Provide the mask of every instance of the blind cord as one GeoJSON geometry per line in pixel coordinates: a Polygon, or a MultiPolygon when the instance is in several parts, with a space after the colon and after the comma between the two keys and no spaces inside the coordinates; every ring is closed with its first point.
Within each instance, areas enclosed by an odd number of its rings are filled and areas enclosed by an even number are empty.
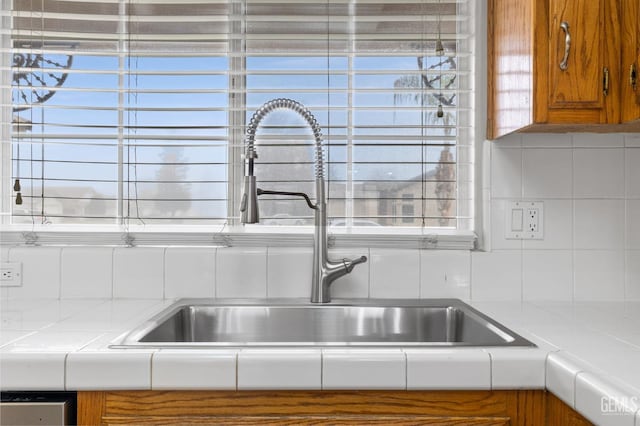
{"type": "Polygon", "coordinates": [[[126,50],[127,58],[127,116],[126,131],[127,151],[127,173],[128,177],[127,186],[127,219],[126,217],[127,229],[130,223],[132,215],[131,199],[132,193],[131,183],[133,180],[133,198],[135,214],[135,218],[140,224],[146,225],[140,214],[138,187],[138,172],[137,168],[138,164],[137,150],[138,142],[137,137],[138,113],[137,109],[138,101],[138,59],[137,55],[132,62],[132,0],[128,0],[127,5],[127,25],[125,30],[127,34],[126,50]],[[135,109],[131,106],[136,105],[135,109]]]}
{"type": "MultiPolygon", "coordinates": [[[[45,133],[43,128],[40,137],[41,135],[41,158],[43,161],[41,167],[41,220],[42,224],[46,224],[47,222],[45,211],[45,164],[44,160],[46,159],[45,152],[44,133],[45,133]]],[[[41,49],[44,49],[44,32],[45,28],[44,17],[44,13],[45,9],[44,0],[41,0],[41,39],[40,43],[41,49]]],[[[44,73],[43,69],[45,65],[44,60],[44,54],[42,54],[42,61],[40,75],[41,73],[41,81],[44,82],[44,73]]],[[[44,108],[40,108],[40,112],[41,126],[44,126],[45,121],[44,112],[44,108]]]]}
{"type": "MultiPolygon", "coordinates": [[[[421,90],[420,98],[421,102],[421,165],[421,198],[420,202],[421,206],[421,225],[424,229],[426,225],[426,181],[425,152],[426,148],[425,141],[425,116],[426,112],[425,105],[426,89],[423,78],[419,78],[421,90]]],[[[420,69],[420,74],[424,73],[424,68],[423,64],[426,62],[425,41],[426,36],[425,19],[425,9],[424,0],[421,1],[421,22],[422,26],[421,37],[421,49],[420,54],[425,56],[424,60],[418,62],[420,69]]]]}
{"type": "MultiPolygon", "coordinates": [[[[330,94],[331,83],[330,72],[331,67],[330,52],[330,20],[330,0],[327,0],[326,5],[327,27],[327,60],[327,121],[326,138],[325,140],[327,156],[326,167],[327,191],[326,190],[327,203],[329,202],[331,191],[331,146],[331,111],[330,107],[331,103],[330,94]]],[[[320,201],[316,199],[316,203],[320,201]]]]}

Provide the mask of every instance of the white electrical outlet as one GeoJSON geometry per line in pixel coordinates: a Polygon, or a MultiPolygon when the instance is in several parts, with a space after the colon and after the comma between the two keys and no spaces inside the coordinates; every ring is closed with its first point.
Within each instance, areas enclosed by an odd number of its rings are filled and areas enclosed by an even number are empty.
{"type": "Polygon", "coordinates": [[[528,207],[524,210],[526,211],[525,218],[526,225],[525,230],[526,233],[534,233],[538,232],[539,226],[539,212],[538,208],[528,207]]]}
{"type": "Polygon", "coordinates": [[[517,201],[508,203],[505,220],[505,239],[543,239],[544,235],[543,231],[544,227],[543,215],[544,211],[544,203],[540,201],[517,201]]]}
{"type": "Polygon", "coordinates": [[[0,262],[0,286],[4,287],[7,286],[22,286],[22,266],[21,262],[0,262]]]}

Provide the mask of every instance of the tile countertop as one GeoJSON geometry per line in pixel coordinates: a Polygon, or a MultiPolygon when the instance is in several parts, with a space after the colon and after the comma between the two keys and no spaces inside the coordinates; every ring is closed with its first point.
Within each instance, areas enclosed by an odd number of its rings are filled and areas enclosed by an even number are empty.
{"type": "Polygon", "coordinates": [[[475,302],[471,305],[537,344],[539,348],[383,349],[209,349],[187,350],[109,349],[108,344],[122,334],[174,302],[160,300],[10,300],[0,300],[0,389],[5,390],[211,389],[475,389],[547,389],[595,423],[640,426],[640,302],[614,302],[566,303],[475,302]]]}

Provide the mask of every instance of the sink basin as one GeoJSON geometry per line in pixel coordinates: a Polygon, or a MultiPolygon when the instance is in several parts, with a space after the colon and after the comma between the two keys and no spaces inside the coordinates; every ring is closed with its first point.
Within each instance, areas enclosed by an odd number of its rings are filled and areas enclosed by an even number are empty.
{"type": "Polygon", "coordinates": [[[400,300],[336,300],[328,304],[314,304],[296,299],[271,300],[222,300],[182,299],[134,329],[111,348],[138,348],[142,347],[163,348],[236,347],[286,347],[301,346],[348,347],[499,346],[536,346],[458,299],[400,300]]]}

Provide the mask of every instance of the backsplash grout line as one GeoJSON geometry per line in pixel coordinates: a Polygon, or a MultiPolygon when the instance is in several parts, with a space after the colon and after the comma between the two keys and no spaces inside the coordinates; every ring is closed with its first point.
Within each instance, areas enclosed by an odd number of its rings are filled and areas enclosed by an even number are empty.
{"type": "Polygon", "coordinates": [[[167,266],[166,257],[168,248],[166,246],[163,250],[162,263],[163,278],[162,293],[162,299],[165,300],[167,299],[166,294],[166,290],[167,282],[166,278],[167,274],[167,266]]]}
{"type": "Polygon", "coordinates": [[[423,261],[422,257],[422,250],[418,248],[418,298],[422,300],[422,269],[423,271],[422,265],[423,261]]]}
{"type": "Polygon", "coordinates": [[[115,255],[116,251],[114,247],[111,250],[111,291],[110,299],[113,300],[114,298],[115,276],[116,276],[115,267],[116,269],[115,262],[115,255]]]}
{"type": "Polygon", "coordinates": [[[571,135],[571,142],[572,149],[571,154],[571,165],[572,169],[571,178],[571,193],[572,197],[571,206],[571,217],[572,223],[571,228],[571,247],[572,251],[571,256],[572,265],[571,272],[571,289],[572,287],[571,296],[572,302],[576,300],[576,292],[577,288],[576,277],[576,253],[575,249],[576,245],[576,211],[575,190],[576,186],[575,175],[575,169],[574,165],[575,161],[575,136],[571,135]]]}
{"type": "Polygon", "coordinates": [[[214,258],[215,264],[214,268],[213,284],[214,288],[213,294],[214,292],[214,298],[217,298],[217,293],[218,293],[217,289],[218,283],[218,271],[219,263],[218,256],[219,252],[218,248],[215,248],[214,258]]]}
{"type": "Polygon", "coordinates": [[[373,271],[373,264],[371,261],[372,256],[371,251],[371,247],[367,248],[367,252],[369,256],[368,275],[367,280],[368,278],[368,298],[371,298],[371,278],[373,271]]]}
{"type": "Polygon", "coordinates": [[[623,300],[627,300],[628,296],[627,286],[628,276],[627,252],[629,245],[629,236],[627,231],[630,229],[629,204],[630,205],[628,198],[626,198],[628,193],[627,168],[627,159],[626,137],[623,140],[623,159],[622,163],[623,171],[623,194],[625,197],[623,209],[624,209],[624,219],[622,256],[623,270],[622,278],[623,282],[623,300]]]}
{"type": "Polygon", "coordinates": [[[519,197],[520,199],[524,199],[525,189],[525,174],[524,176],[525,171],[524,162],[524,151],[522,144],[521,142],[520,157],[520,192],[519,197]]]}
{"type": "Polygon", "coordinates": [[[213,286],[213,297],[216,298],[216,285],[217,281],[216,272],[218,266],[217,259],[218,249],[217,247],[213,247],[214,252],[213,255],[213,272],[212,281],[211,285],[213,286]]]}
{"type": "Polygon", "coordinates": [[[524,255],[525,251],[521,249],[520,254],[520,301],[523,302],[525,297],[524,288],[524,255]]]}
{"type": "Polygon", "coordinates": [[[270,257],[269,252],[270,248],[268,245],[266,248],[265,274],[265,293],[267,300],[269,297],[269,263],[270,257]]]}
{"type": "Polygon", "coordinates": [[[63,248],[59,248],[61,249],[58,249],[58,266],[59,264],[58,271],[58,300],[62,300],[62,296],[63,264],[62,258],[63,254],[63,248]]]}

